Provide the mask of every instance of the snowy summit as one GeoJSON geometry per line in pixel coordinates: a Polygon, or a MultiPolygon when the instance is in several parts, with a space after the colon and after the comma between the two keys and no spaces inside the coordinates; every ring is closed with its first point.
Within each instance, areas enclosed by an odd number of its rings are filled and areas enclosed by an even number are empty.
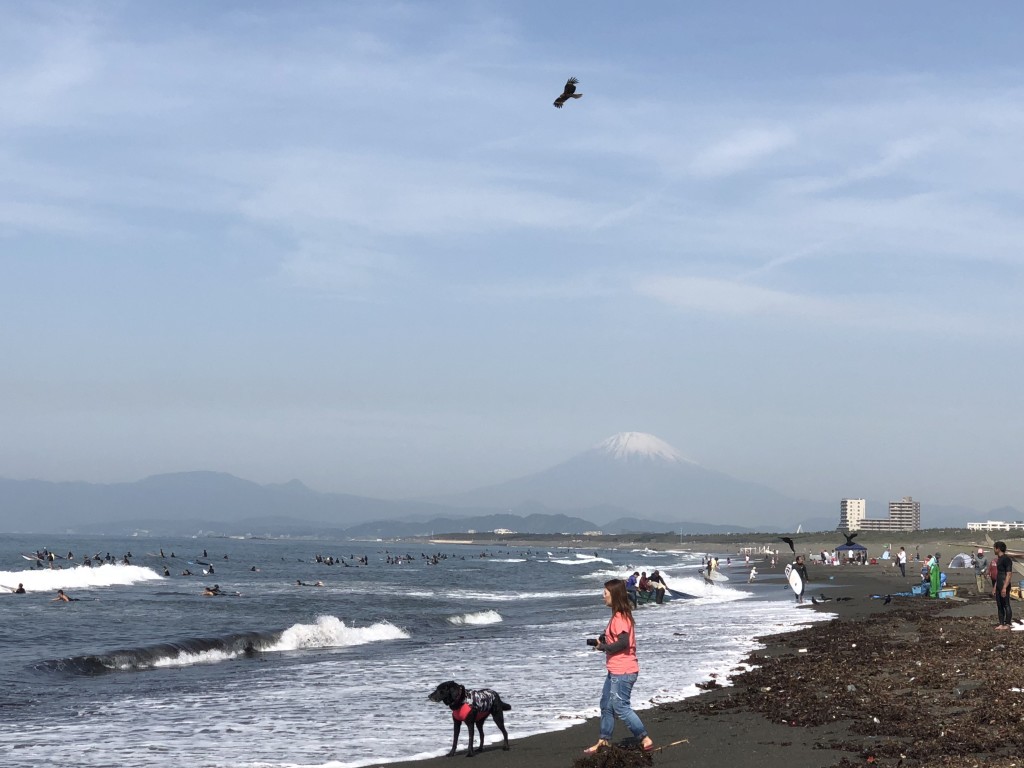
{"type": "Polygon", "coordinates": [[[594,450],[602,452],[616,459],[624,460],[641,459],[659,460],[675,463],[693,463],[685,457],[669,444],[653,435],[639,432],[622,432],[608,438],[597,445],[594,450]]]}

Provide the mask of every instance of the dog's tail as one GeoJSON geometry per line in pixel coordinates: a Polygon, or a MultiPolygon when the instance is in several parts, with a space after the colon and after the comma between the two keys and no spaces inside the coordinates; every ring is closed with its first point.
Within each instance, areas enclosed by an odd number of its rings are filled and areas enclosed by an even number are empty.
{"type": "Polygon", "coordinates": [[[500,704],[502,711],[507,711],[512,709],[511,705],[506,703],[502,700],[500,704]]]}

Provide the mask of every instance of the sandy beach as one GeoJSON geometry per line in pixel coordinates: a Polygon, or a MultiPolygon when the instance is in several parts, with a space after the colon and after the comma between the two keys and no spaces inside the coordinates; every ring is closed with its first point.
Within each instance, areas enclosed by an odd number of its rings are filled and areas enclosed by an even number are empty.
{"type": "MultiPolygon", "coordinates": [[[[687,700],[640,712],[659,750],[652,755],[653,765],[674,766],[708,765],[724,761],[737,768],[791,768],[795,766],[987,766],[999,768],[1024,764],[1024,632],[995,631],[995,603],[989,595],[978,595],[972,569],[943,569],[958,592],[954,599],[895,596],[888,602],[873,596],[906,592],[920,580],[912,562],[904,579],[888,562],[879,565],[811,566],[811,582],[843,584],[817,590],[817,604],[806,609],[834,612],[834,620],[762,639],[766,647],[750,655],[747,664],[706,683],[708,690],[687,700]]],[[[512,743],[508,753],[495,746],[496,728],[487,723],[488,747],[474,758],[477,766],[553,768],[623,765],[621,753],[583,759],[582,749],[597,740],[596,719],[555,733],[516,738],[514,710],[505,716],[512,743]]],[[[919,547],[922,555],[940,550],[944,563],[963,548],[961,531],[951,540],[925,531],[894,546],[919,547]]],[[[800,543],[811,552],[843,542],[840,534],[823,535],[820,542],[808,538],[800,543]]],[[[451,739],[450,718],[438,713],[438,743],[451,739]]],[[[657,660],[644,657],[640,635],[641,675],[657,675],[657,660]]],[[[618,722],[614,740],[628,748],[628,731],[618,722]]],[[[737,542],[707,542],[708,551],[725,552],[737,542]]],[[[446,757],[400,765],[430,768],[446,757]]],[[[769,579],[751,589],[778,588],[782,581],[769,579]]],[[[1024,603],[1014,601],[1016,618],[1024,618],[1024,603]]],[[[774,575],[766,563],[757,563],[760,574],[774,575]]],[[[465,756],[464,731],[456,760],[465,756]]],[[[789,558],[783,557],[773,573],[778,575],[789,558]]]]}

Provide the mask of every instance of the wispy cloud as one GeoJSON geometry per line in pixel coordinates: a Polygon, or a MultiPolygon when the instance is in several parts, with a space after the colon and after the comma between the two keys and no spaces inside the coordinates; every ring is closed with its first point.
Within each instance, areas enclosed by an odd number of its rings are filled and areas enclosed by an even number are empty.
{"type": "Polygon", "coordinates": [[[694,157],[691,167],[693,173],[700,177],[717,177],[736,174],[749,169],[760,161],[794,144],[798,138],[793,130],[787,127],[765,128],[744,129],[702,150],[694,157]]]}

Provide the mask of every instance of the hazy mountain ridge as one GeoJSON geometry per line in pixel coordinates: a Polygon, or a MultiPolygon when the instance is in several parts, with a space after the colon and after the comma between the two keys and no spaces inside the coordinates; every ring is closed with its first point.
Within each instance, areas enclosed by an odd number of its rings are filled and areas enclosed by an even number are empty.
{"type": "MultiPolygon", "coordinates": [[[[715,533],[733,531],[831,530],[839,523],[838,501],[823,503],[794,500],[774,490],[701,467],[658,438],[642,433],[622,433],[542,472],[460,494],[427,500],[394,500],[312,490],[299,481],[262,485],[221,472],[201,471],[154,475],[132,483],[103,484],[0,479],[0,530],[35,533],[56,530],[99,532],[142,530],[176,533],[214,530],[230,534],[277,535],[339,535],[376,538],[507,529],[522,533],[647,532],[715,533]]],[[[1020,519],[1021,513],[1009,506],[984,514],[963,506],[922,504],[922,523],[927,527],[962,526],[969,520],[1020,519]]],[[[888,505],[869,501],[869,516],[884,515],[888,505]]]]}

